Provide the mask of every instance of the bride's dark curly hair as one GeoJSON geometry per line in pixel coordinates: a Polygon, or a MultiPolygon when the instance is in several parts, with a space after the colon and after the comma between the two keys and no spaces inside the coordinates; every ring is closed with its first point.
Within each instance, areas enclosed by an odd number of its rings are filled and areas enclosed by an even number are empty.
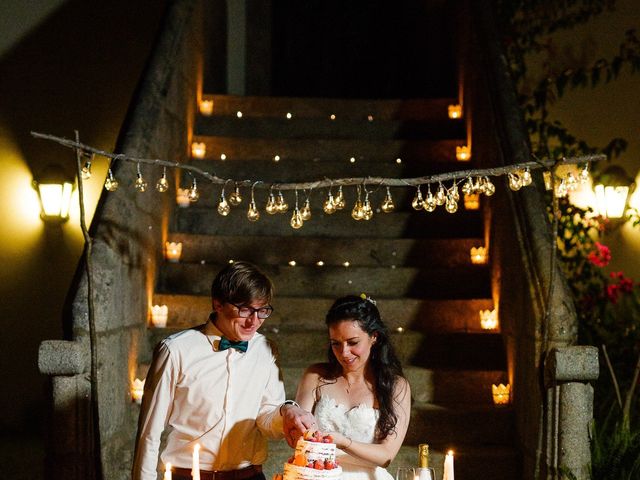
{"type": "MultiPolygon", "coordinates": [[[[388,331],[375,304],[371,300],[351,295],[337,299],[326,315],[326,323],[328,327],[345,320],[353,320],[370,336],[375,336],[376,340],[372,345],[369,360],[371,372],[375,372],[374,379],[374,393],[378,402],[379,416],[376,427],[376,439],[382,440],[395,431],[398,418],[393,405],[398,403],[394,397],[394,389],[399,378],[404,377],[401,364],[390,342],[388,331]]],[[[328,372],[329,380],[335,380],[341,375],[342,369],[330,345],[328,352],[329,367],[328,372]]]]}

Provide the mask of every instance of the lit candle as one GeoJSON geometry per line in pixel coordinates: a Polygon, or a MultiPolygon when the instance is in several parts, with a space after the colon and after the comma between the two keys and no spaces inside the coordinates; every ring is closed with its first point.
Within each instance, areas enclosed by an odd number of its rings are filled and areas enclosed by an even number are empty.
{"type": "Polygon", "coordinates": [[[200,103],[200,113],[203,115],[208,116],[212,115],[213,111],[214,102],[210,99],[203,99],[200,103]]]}
{"type": "Polygon", "coordinates": [[[456,156],[457,160],[462,161],[466,161],[470,160],[471,156],[471,151],[469,147],[467,146],[456,146],[456,156]]]}
{"type": "Polygon", "coordinates": [[[192,472],[191,472],[193,480],[200,480],[200,473],[199,454],[200,446],[197,442],[194,447],[192,461],[192,472]]]}
{"type": "Polygon", "coordinates": [[[449,118],[453,119],[457,119],[462,117],[462,106],[458,104],[454,105],[453,104],[448,106],[448,114],[449,118]]]}
{"type": "Polygon", "coordinates": [[[464,205],[465,209],[470,210],[478,210],[480,206],[480,195],[478,194],[465,194],[464,197],[464,205]]]}
{"type": "Polygon", "coordinates": [[[188,195],[189,193],[189,189],[178,188],[177,191],[176,198],[176,202],[178,206],[184,208],[188,207],[192,203],[191,202],[188,195]]]}
{"type": "Polygon", "coordinates": [[[168,316],[168,309],[167,305],[153,305],[151,311],[151,320],[154,327],[162,328],[166,327],[168,316]]]}
{"type": "Polygon", "coordinates": [[[135,378],[132,385],[131,390],[132,399],[138,404],[141,404],[144,391],[144,387],[145,381],[137,378],[135,378]]]}
{"type": "Polygon", "coordinates": [[[443,480],[454,480],[454,464],[453,451],[449,450],[446,455],[444,463],[444,469],[443,480]]]}
{"type": "Polygon", "coordinates": [[[172,465],[171,463],[167,463],[165,466],[165,470],[163,478],[163,480],[172,480],[172,474],[171,469],[172,465]]]}
{"type": "Polygon", "coordinates": [[[206,144],[203,142],[193,142],[191,146],[192,156],[195,158],[204,158],[206,153],[206,144]]]}
{"type": "Polygon", "coordinates": [[[479,314],[481,327],[484,330],[494,330],[498,328],[498,324],[497,309],[491,310],[480,310],[479,314]]]}
{"type": "Polygon", "coordinates": [[[470,250],[470,259],[473,264],[485,264],[487,261],[487,253],[485,247],[479,246],[481,247],[472,247],[470,250]]]}
{"type": "Polygon", "coordinates": [[[170,262],[175,263],[179,262],[181,256],[182,250],[182,242],[166,242],[166,257],[170,262]]]}
{"type": "Polygon", "coordinates": [[[499,405],[505,405],[509,403],[510,397],[510,384],[505,384],[507,385],[501,384],[497,385],[493,384],[492,387],[492,395],[494,404],[499,405]]]}

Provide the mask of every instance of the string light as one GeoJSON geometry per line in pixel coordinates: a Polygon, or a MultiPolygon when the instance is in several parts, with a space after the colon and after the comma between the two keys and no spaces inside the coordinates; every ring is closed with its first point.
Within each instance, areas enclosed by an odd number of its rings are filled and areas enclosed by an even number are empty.
{"type": "Polygon", "coordinates": [[[279,155],[275,155],[273,158],[274,162],[278,162],[280,161],[280,157],[279,155]]]}
{"type": "Polygon", "coordinates": [[[303,220],[306,221],[310,220],[312,215],[311,210],[309,197],[307,196],[303,207],[301,210],[301,215],[303,220]]]}
{"type": "Polygon", "coordinates": [[[320,260],[316,262],[316,265],[320,267],[324,266],[324,261],[320,260]]]}
{"type": "Polygon", "coordinates": [[[158,180],[155,187],[156,190],[161,193],[167,192],[169,188],[169,184],[167,179],[166,168],[167,167],[163,167],[163,172],[161,176],[158,180]]]}
{"type": "Polygon", "coordinates": [[[288,204],[284,198],[284,197],[281,190],[279,190],[276,202],[276,206],[277,212],[283,214],[287,212],[289,207],[288,204]]]}
{"type": "Polygon", "coordinates": [[[402,160],[399,156],[397,159],[396,157],[396,162],[397,164],[401,164],[402,162],[402,160]]]}
{"type": "Polygon", "coordinates": [[[432,186],[428,185],[428,189],[425,200],[423,203],[423,207],[426,212],[432,212],[436,209],[437,205],[437,202],[435,197],[431,191],[431,187],[432,186]]]}
{"type": "Polygon", "coordinates": [[[239,186],[236,183],[234,191],[230,194],[229,198],[229,202],[232,206],[236,206],[240,205],[242,201],[242,197],[241,195],[239,186]]]}
{"type": "Polygon", "coordinates": [[[272,215],[278,213],[275,196],[273,192],[273,185],[270,190],[266,206],[265,207],[265,211],[270,215],[272,215]]]}
{"type": "Polygon", "coordinates": [[[532,184],[532,176],[529,168],[525,168],[522,172],[521,176],[522,180],[522,186],[528,186],[532,184]]]}
{"type": "Polygon", "coordinates": [[[352,218],[357,221],[361,221],[364,217],[364,213],[363,206],[361,198],[361,188],[359,184],[357,187],[357,198],[351,213],[352,218]]]}
{"type": "Polygon", "coordinates": [[[289,111],[286,115],[286,117],[287,119],[291,119],[293,116],[289,111]]]}
{"type": "Polygon", "coordinates": [[[116,191],[119,186],[119,183],[114,176],[112,172],[111,168],[109,168],[108,171],[104,186],[107,191],[112,192],[116,191]]]}
{"type": "Polygon", "coordinates": [[[355,163],[356,161],[355,157],[350,157],[349,161],[351,162],[349,163],[355,163]]]}
{"type": "Polygon", "coordinates": [[[241,111],[237,111],[236,115],[237,117],[238,118],[242,118],[243,114],[241,111]]]}
{"type": "Polygon", "coordinates": [[[295,190],[295,205],[292,216],[290,222],[291,227],[295,229],[300,229],[303,225],[304,221],[303,220],[302,215],[299,209],[298,200],[298,190],[295,190]]]}
{"type": "Polygon", "coordinates": [[[259,182],[254,182],[251,188],[251,198],[248,211],[247,212],[247,219],[252,222],[258,221],[260,217],[260,214],[257,208],[255,201],[254,191],[255,185],[259,182]]]}
{"type": "Polygon", "coordinates": [[[385,213],[390,213],[394,211],[395,207],[392,196],[391,195],[390,188],[386,186],[386,193],[385,198],[381,206],[381,210],[385,213]]]}
{"type": "Polygon", "coordinates": [[[323,205],[323,210],[325,213],[330,215],[336,212],[336,204],[333,197],[332,192],[330,187],[329,189],[327,198],[325,201],[323,205]]]}
{"type": "Polygon", "coordinates": [[[579,184],[578,180],[571,171],[566,175],[565,180],[568,193],[569,192],[573,192],[577,190],[579,184]]]}
{"type": "Polygon", "coordinates": [[[371,192],[366,191],[366,187],[364,187],[365,191],[365,197],[362,208],[362,218],[367,221],[370,220],[373,216],[373,210],[371,206],[369,198],[369,193],[371,192]]]}
{"type": "Polygon", "coordinates": [[[368,115],[367,119],[368,119],[369,122],[373,122],[374,118],[373,115],[368,115]]]}
{"type": "Polygon", "coordinates": [[[225,153],[221,153],[220,158],[220,160],[224,161],[228,158],[227,157],[225,153]]]}
{"type": "Polygon", "coordinates": [[[423,209],[424,205],[424,202],[422,197],[421,188],[419,185],[416,190],[416,193],[412,201],[412,208],[415,210],[419,210],[423,209]]]}
{"type": "Polygon", "coordinates": [[[296,266],[296,262],[295,260],[291,260],[288,262],[289,266],[293,266],[292,267],[296,266]]]}
{"type": "Polygon", "coordinates": [[[346,202],[343,193],[342,186],[339,186],[338,193],[336,194],[335,201],[335,206],[336,210],[341,210],[345,208],[346,204],[346,202]]]}
{"type": "Polygon", "coordinates": [[[136,179],[134,185],[135,188],[137,192],[141,193],[145,192],[147,187],[147,183],[144,179],[141,172],[140,165],[141,164],[137,163],[137,170],[136,179]]]}
{"type": "Polygon", "coordinates": [[[520,176],[517,172],[512,172],[508,173],[508,180],[509,188],[514,191],[518,191],[523,186],[521,177],[520,176]]]}
{"type": "Polygon", "coordinates": [[[440,181],[439,184],[438,189],[435,195],[435,199],[436,205],[441,206],[445,204],[446,200],[446,192],[444,187],[442,183],[440,181]]]}
{"type": "Polygon", "coordinates": [[[83,180],[87,180],[90,179],[92,173],[91,172],[92,161],[94,157],[94,154],[91,154],[90,158],[84,164],[81,170],[81,176],[83,180]]]}
{"type": "Polygon", "coordinates": [[[578,181],[579,179],[580,184],[586,184],[590,179],[589,169],[589,165],[590,164],[586,163],[580,172],[578,176],[578,181]]]}
{"type": "Polygon", "coordinates": [[[193,177],[191,186],[189,190],[188,197],[191,203],[194,203],[198,201],[200,197],[200,194],[197,186],[197,182],[195,177],[193,177]]]}
{"type": "Polygon", "coordinates": [[[330,118],[330,120],[334,121],[336,119],[336,115],[335,114],[331,114],[329,118],[330,118]]]}
{"type": "Polygon", "coordinates": [[[225,197],[225,192],[226,182],[221,189],[221,193],[220,200],[217,207],[217,212],[222,216],[227,216],[230,212],[231,209],[225,197]]]}

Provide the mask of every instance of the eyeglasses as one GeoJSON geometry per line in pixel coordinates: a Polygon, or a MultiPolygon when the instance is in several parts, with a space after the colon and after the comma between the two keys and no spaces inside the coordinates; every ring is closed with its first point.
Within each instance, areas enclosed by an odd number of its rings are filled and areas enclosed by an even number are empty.
{"type": "Polygon", "coordinates": [[[238,311],[238,316],[242,318],[248,318],[252,316],[256,313],[259,319],[266,319],[271,315],[273,311],[273,307],[269,305],[257,308],[247,306],[237,305],[231,302],[227,302],[234,306],[238,311]]]}

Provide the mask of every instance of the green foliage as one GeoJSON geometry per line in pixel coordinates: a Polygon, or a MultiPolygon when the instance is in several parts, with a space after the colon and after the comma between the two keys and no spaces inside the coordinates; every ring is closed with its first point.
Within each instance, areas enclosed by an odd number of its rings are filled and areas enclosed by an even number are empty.
{"type": "Polygon", "coordinates": [[[592,428],[592,454],[591,475],[594,480],[637,480],[640,476],[640,429],[632,430],[619,421],[614,421],[613,416],[609,415],[599,423],[594,422],[592,428]]]}

